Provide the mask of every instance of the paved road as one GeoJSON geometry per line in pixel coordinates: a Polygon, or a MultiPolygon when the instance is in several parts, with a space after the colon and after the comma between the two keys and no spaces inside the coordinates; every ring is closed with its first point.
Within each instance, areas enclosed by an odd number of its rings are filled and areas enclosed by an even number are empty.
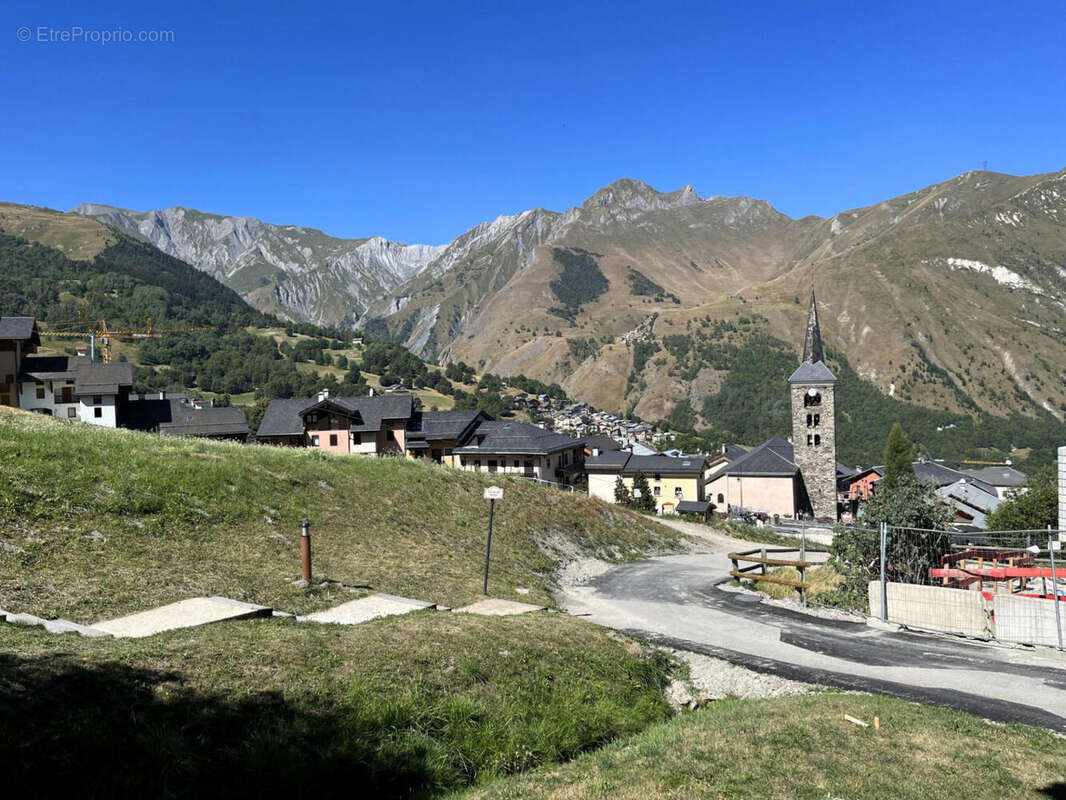
{"type": "Polygon", "coordinates": [[[893,695],[910,700],[947,706],[1003,722],[1020,722],[1066,732],[1066,657],[1056,651],[1009,648],[939,636],[880,630],[859,622],[820,618],[759,602],[754,596],[715,588],[728,577],[730,565],[725,553],[745,544],[709,533],[700,525],[686,531],[701,536],[706,553],[650,559],[618,566],[582,585],[563,588],[563,601],[569,611],[610,627],[640,634],[661,644],[721,658],[759,671],[808,682],[893,695]]]}

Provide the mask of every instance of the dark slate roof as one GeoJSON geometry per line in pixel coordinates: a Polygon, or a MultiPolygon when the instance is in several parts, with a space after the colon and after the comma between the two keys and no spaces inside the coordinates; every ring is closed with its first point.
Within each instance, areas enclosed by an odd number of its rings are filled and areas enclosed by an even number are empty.
{"type": "Polygon", "coordinates": [[[40,381],[49,380],[74,380],[77,376],[77,365],[70,363],[72,357],[64,356],[52,356],[28,355],[22,362],[18,380],[36,380],[40,381]]]}
{"type": "Polygon", "coordinates": [[[480,410],[452,410],[454,411],[417,412],[412,416],[408,428],[408,442],[412,443],[417,440],[436,441],[461,441],[465,434],[469,434],[479,420],[486,421],[490,418],[480,410]]]}
{"type": "Polygon", "coordinates": [[[1014,487],[1024,485],[1028,479],[1026,474],[1008,465],[1001,466],[991,466],[979,469],[970,469],[962,470],[963,473],[990,485],[1000,487],[1014,487]]]}
{"type": "Polygon", "coordinates": [[[780,437],[774,437],[730,464],[716,475],[787,477],[793,477],[798,470],[794,460],[794,450],[792,444],[780,437]]]}
{"type": "Polygon", "coordinates": [[[261,437],[296,435],[301,435],[306,431],[301,415],[319,406],[325,408],[332,405],[340,411],[353,417],[352,432],[367,432],[380,430],[382,420],[409,419],[413,412],[413,398],[409,395],[378,396],[368,397],[330,397],[323,400],[315,398],[272,399],[265,413],[257,434],[261,437]]]}
{"type": "Polygon", "coordinates": [[[691,501],[685,500],[677,503],[675,510],[678,513],[696,513],[703,514],[710,512],[710,503],[706,501],[691,501]]]}
{"type": "Polygon", "coordinates": [[[493,454],[529,454],[544,455],[583,445],[583,440],[572,438],[528,423],[500,420],[489,420],[481,423],[474,432],[472,442],[461,448],[456,448],[453,452],[470,455],[475,455],[480,453],[493,454]],[[472,443],[483,437],[481,444],[472,443]]]}
{"type": "Polygon", "coordinates": [[[586,449],[590,452],[595,449],[605,452],[616,451],[621,449],[621,445],[618,441],[611,437],[603,435],[592,435],[585,438],[585,443],[586,449]]]}
{"type": "Polygon", "coordinates": [[[75,385],[75,395],[110,394],[117,394],[120,387],[131,387],[133,383],[133,372],[132,365],[127,362],[115,362],[104,364],[82,364],[78,367],[75,385]]]}
{"type": "Polygon", "coordinates": [[[149,399],[133,401],[128,404],[125,413],[128,427],[173,436],[211,437],[216,436],[246,436],[249,432],[246,416],[241,409],[234,407],[206,407],[198,409],[178,399],[149,399]]]}
{"type": "Polygon", "coordinates": [[[19,380],[52,381],[75,381],[74,395],[117,394],[120,387],[132,387],[132,365],[126,362],[116,362],[107,364],[95,363],[88,363],[84,357],[50,356],[29,355],[23,360],[19,380]]]}
{"type": "Polygon", "coordinates": [[[304,408],[317,403],[317,399],[297,398],[275,399],[270,402],[261,422],[257,432],[258,437],[301,435],[305,432],[304,426],[299,414],[304,408]]]}
{"type": "Polygon", "coordinates": [[[809,363],[824,362],[824,352],[817,310],[817,303],[815,293],[812,287],[810,300],[808,320],[806,329],[803,356],[803,361],[809,363]]]}
{"type": "Polygon", "coordinates": [[[596,456],[585,458],[585,469],[589,471],[600,471],[627,474],[634,474],[639,471],[649,474],[659,473],[674,474],[701,474],[705,468],[707,459],[703,456],[674,457],[661,455],[641,456],[622,451],[608,451],[596,456]]]}
{"type": "Polygon", "coordinates": [[[803,362],[792,374],[789,379],[789,383],[809,383],[818,384],[835,382],[836,379],[834,375],[823,362],[819,361],[814,363],[808,362],[803,362]]]}
{"type": "Polygon", "coordinates": [[[738,445],[730,444],[731,445],[726,445],[722,454],[731,461],[735,461],[748,452],[748,450],[738,445]]]}
{"type": "MultiPolygon", "coordinates": [[[[963,480],[974,485],[983,490],[992,494],[997,494],[993,486],[977,478],[962,472],[935,462],[923,461],[915,461],[913,465],[915,476],[926,483],[930,483],[939,488],[963,480]]],[[[884,468],[882,464],[871,468],[880,475],[884,476],[884,468]]]]}
{"type": "Polygon", "coordinates": [[[39,345],[40,341],[36,326],[35,318],[22,316],[0,317],[0,340],[11,340],[24,341],[29,340],[39,345]]]}

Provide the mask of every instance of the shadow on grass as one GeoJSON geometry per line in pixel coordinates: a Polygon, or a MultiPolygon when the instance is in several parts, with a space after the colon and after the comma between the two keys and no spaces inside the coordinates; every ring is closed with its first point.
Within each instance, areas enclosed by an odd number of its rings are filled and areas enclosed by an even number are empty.
{"type": "Polygon", "coordinates": [[[445,789],[430,761],[428,749],[407,737],[390,744],[388,710],[376,708],[361,714],[357,704],[335,709],[310,697],[301,707],[275,693],[261,693],[235,701],[188,689],[174,673],[111,664],[87,666],[63,655],[24,659],[0,653],[0,760],[5,794],[19,797],[21,788],[35,796],[55,796],[76,786],[79,797],[141,797],[288,796],[359,794],[376,797],[426,797],[445,789]]]}
{"type": "Polygon", "coordinates": [[[1049,785],[1040,790],[1040,793],[1054,800],[1066,800],[1066,782],[1056,782],[1049,785]]]}

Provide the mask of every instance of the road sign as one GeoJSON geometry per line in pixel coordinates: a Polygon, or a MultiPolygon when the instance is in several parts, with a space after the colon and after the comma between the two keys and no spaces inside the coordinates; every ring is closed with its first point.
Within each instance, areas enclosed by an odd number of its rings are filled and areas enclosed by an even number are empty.
{"type": "Polygon", "coordinates": [[[497,486],[492,486],[484,488],[484,499],[493,500],[502,500],[504,496],[504,492],[502,488],[497,486]]]}

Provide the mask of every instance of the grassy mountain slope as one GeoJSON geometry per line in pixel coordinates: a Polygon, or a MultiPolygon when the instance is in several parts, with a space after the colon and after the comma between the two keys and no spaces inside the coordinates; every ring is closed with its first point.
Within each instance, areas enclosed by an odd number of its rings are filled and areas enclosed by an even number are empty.
{"type": "Polygon", "coordinates": [[[1066,742],[1048,731],[1018,726],[994,726],[972,715],[886,698],[833,692],[765,700],[724,699],[705,709],[656,726],[631,739],[580,757],[569,764],[490,784],[459,795],[468,799],[613,797],[623,800],[653,797],[692,798],[715,797],[742,798],[792,797],[813,799],[890,797],[920,800],[953,800],[964,782],[966,795],[978,798],[1037,798],[1057,796],[1061,791],[1062,766],[1066,761],[1066,742]],[[876,715],[882,728],[862,728],[844,719],[847,714],[871,724],[876,715]]]}
{"type": "MultiPolygon", "coordinates": [[[[415,596],[453,606],[473,600],[480,592],[488,509],[481,493],[489,478],[404,460],[321,456],[305,451],[198,441],[182,441],[129,431],[100,429],[0,408],[0,530],[0,599],[6,609],[87,622],[195,595],[220,594],[298,612],[335,605],[370,590],[415,596]],[[299,576],[299,524],[304,518],[312,521],[316,572],[335,582],[308,593],[291,586],[299,576]]],[[[591,553],[622,560],[675,544],[671,532],[636,515],[580,495],[561,494],[517,479],[503,479],[507,497],[497,512],[491,594],[551,604],[549,590],[559,554],[591,553]]]]}

